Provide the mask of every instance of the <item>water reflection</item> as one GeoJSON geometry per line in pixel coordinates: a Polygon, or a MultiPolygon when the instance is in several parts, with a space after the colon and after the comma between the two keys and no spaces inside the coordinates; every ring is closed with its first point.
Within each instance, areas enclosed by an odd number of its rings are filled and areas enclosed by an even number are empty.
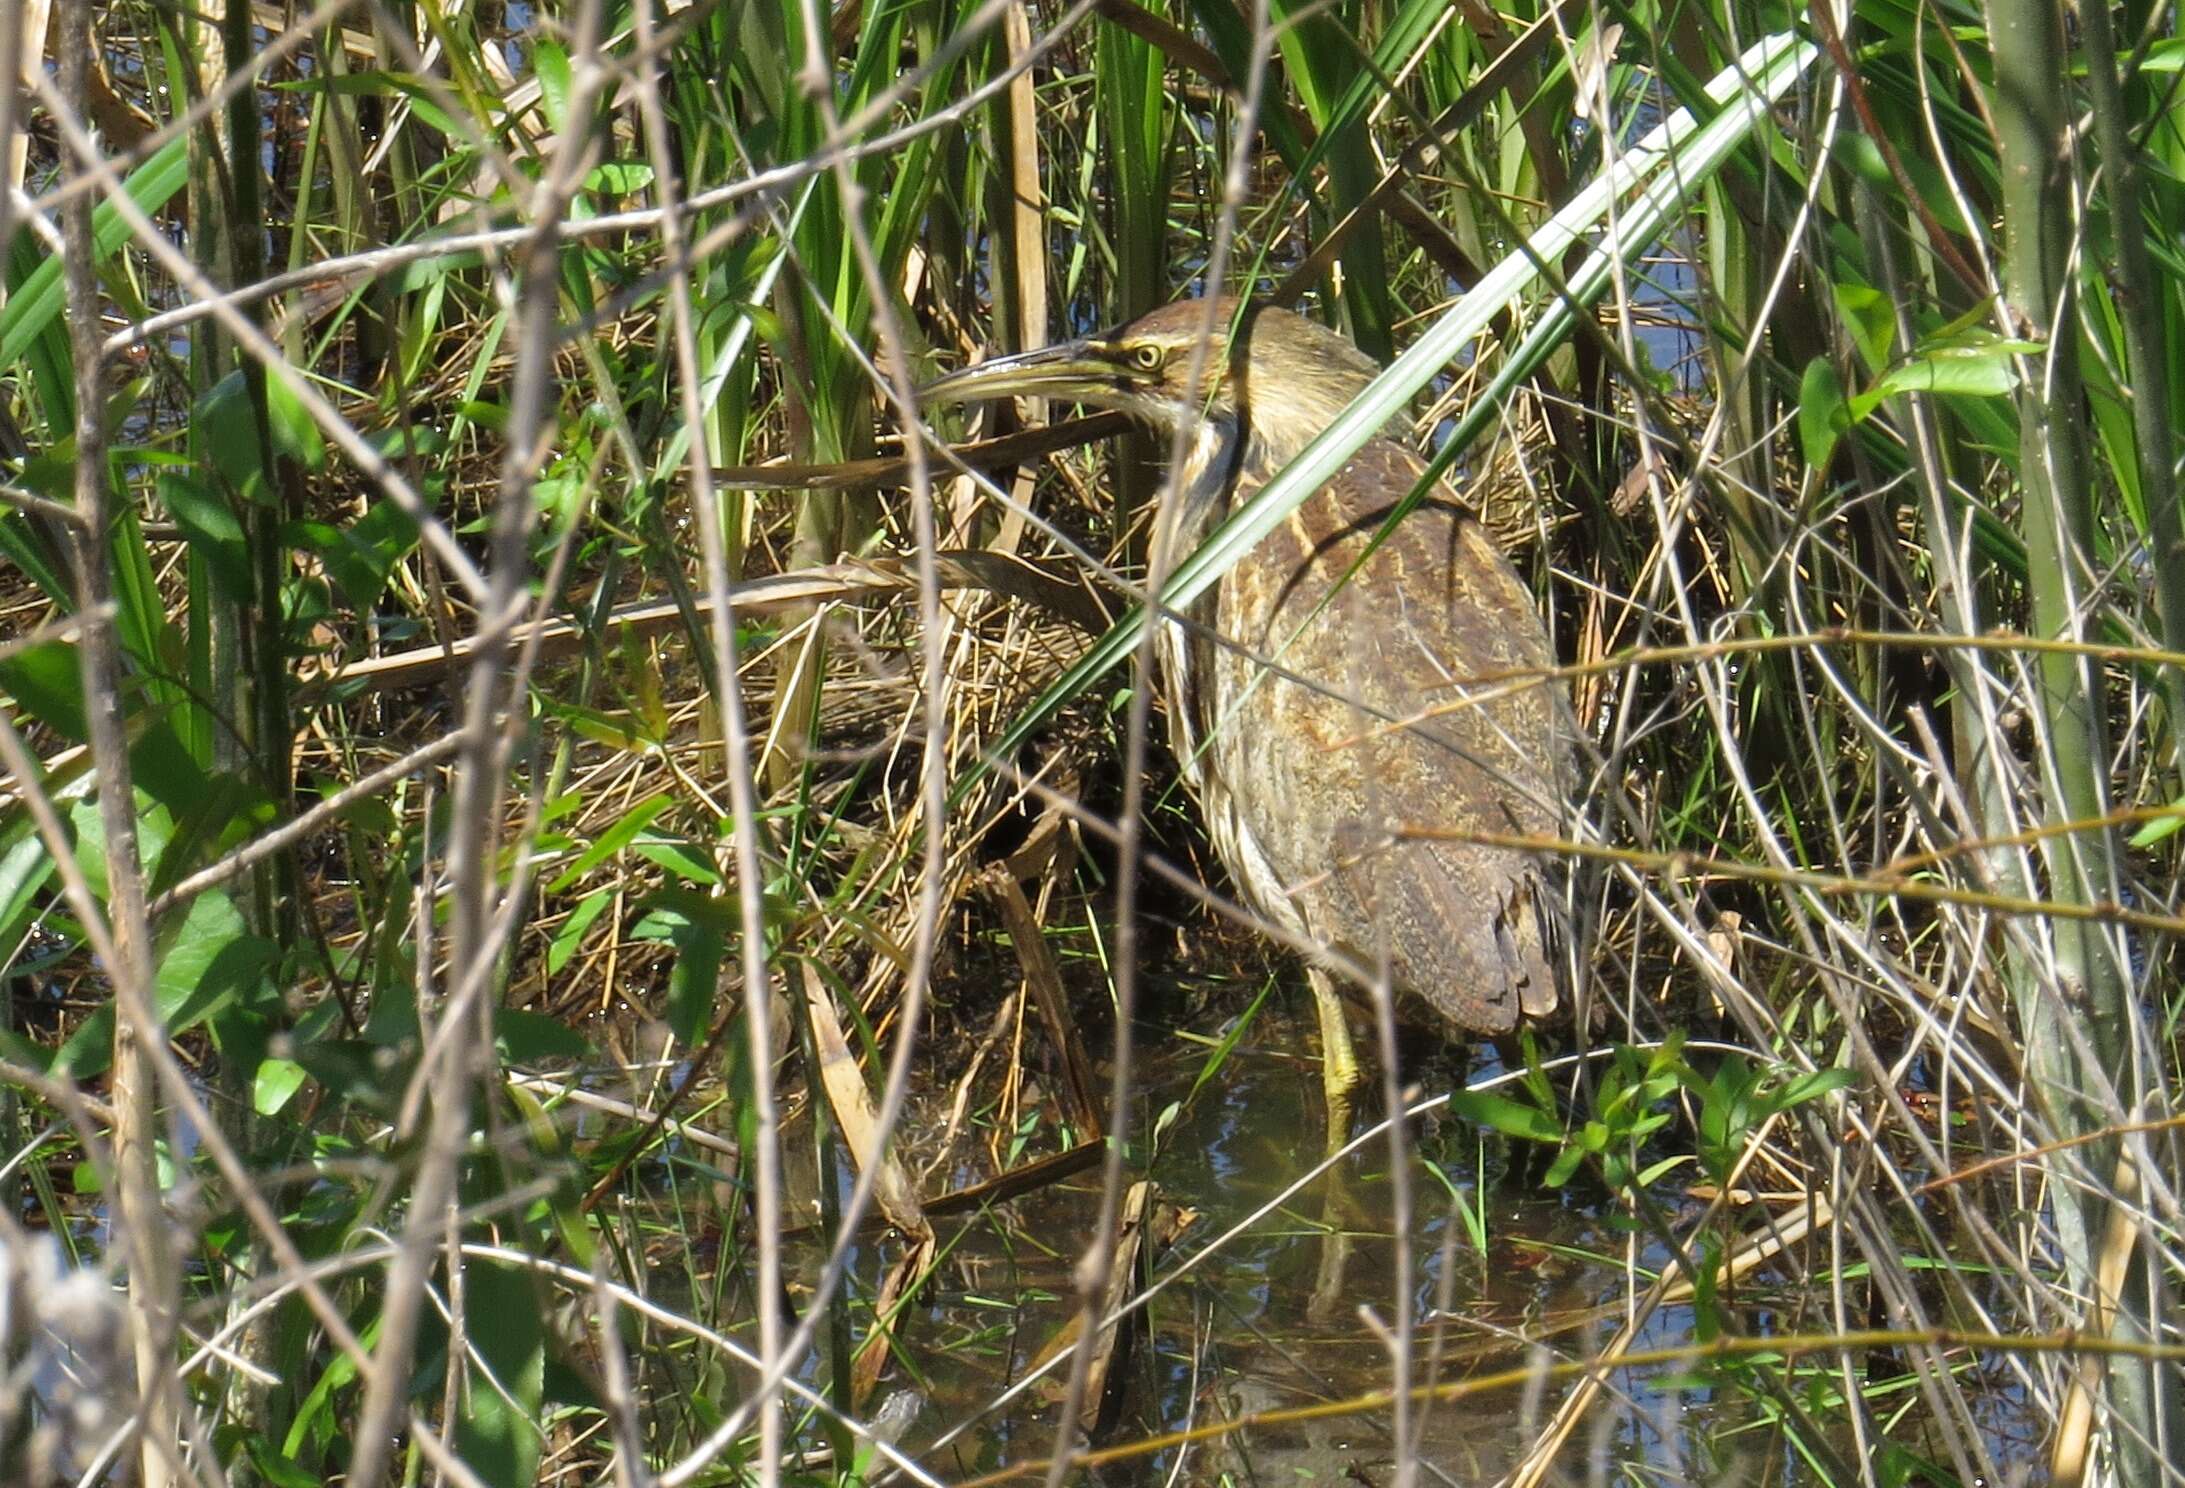
{"type": "MultiPolygon", "coordinates": [[[[1139,1134],[1174,1105],[1146,1174],[1188,1225],[1151,1267],[1152,1280],[1188,1273],[1153,1300],[1099,1446],[1369,1396],[1391,1387],[1390,1351],[1378,1324],[1393,1315],[1394,1244],[1386,1145],[1376,1138],[1308,1188],[1276,1201],[1321,1159],[1325,1137],[1318,1069],[1297,1052],[1311,1047],[1309,1018],[1267,1013],[1216,1078],[1190,1093],[1206,1052],[1165,1030],[1148,1030],[1139,1134]],[[1239,1237],[1220,1238],[1262,1208],[1269,1211],[1239,1237]]],[[[909,1335],[927,1398],[904,1444],[939,1476],[975,1474],[1049,1454],[1055,1441],[1061,1386],[1036,1389],[989,1415],[986,1408],[1029,1369],[1072,1316],[1071,1268],[1098,1212],[1098,1176],[1089,1174],[970,1222],[953,1243],[948,1277],[928,1292],[909,1335]]],[[[1563,1204],[1480,1182],[1480,1147],[1468,1127],[1429,1117],[1416,1134],[1419,1168],[1413,1316],[1439,1319],[1416,1335],[1417,1381],[1523,1364],[1544,1320],[1585,1313],[1620,1284],[1619,1275],[1556,1259],[1557,1247],[1597,1245],[1608,1238],[1563,1204]],[[1452,1193],[1485,1216],[1484,1233],[1458,1220],[1452,1193]]],[[[1174,1447],[1097,1468],[1104,1482],[1209,1481],[1236,1474],[1381,1479],[1397,1455],[1386,1405],[1360,1413],[1260,1422],[1189,1447],[1174,1447]]],[[[1420,1459],[1466,1482],[1506,1471],[1535,1434],[1540,1400],[1515,1390],[1424,1410],[1413,1421],[1420,1459]]],[[[1446,1054],[1409,1073],[1448,1088],[1465,1070],[1446,1054]]]]}

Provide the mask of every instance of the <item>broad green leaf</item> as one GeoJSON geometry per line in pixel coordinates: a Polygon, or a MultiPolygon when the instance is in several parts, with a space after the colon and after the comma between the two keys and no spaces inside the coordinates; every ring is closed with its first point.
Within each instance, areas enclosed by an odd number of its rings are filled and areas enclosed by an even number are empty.
{"type": "Polygon", "coordinates": [[[1561,1143],[1565,1136],[1563,1129],[1548,1113],[1532,1105],[1487,1091],[1460,1091],[1451,1095],[1448,1104],[1452,1114],[1505,1135],[1545,1143],[1561,1143]]]}
{"type": "Polygon", "coordinates": [[[1798,427],[1803,454],[1808,465],[1817,473],[1826,471],[1838,440],[1851,425],[1841,380],[1827,358],[1816,356],[1808,364],[1801,384],[1798,417],[1798,427]]]}
{"type": "MultiPolygon", "coordinates": [[[[522,1115],[536,1150],[549,1161],[559,1158],[564,1150],[563,1135],[552,1113],[536,1092],[512,1081],[504,1087],[507,1098],[522,1115]]],[[[596,1252],[590,1221],[575,1192],[562,1187],[547,1199],[557,1232],[579,1265],[590,1266],[596,1252]]]]}
{"type": "Polygon", "coordinates": [[[55,870],[56,865],[42,838],[24,826],[20,827],[14,841],[0,855],[0,943],[13,945],[20,936],[15,921],[30,910],[38,894],[55,870]]]}
{"type": "Polygon", "coordinates": [[[1890,369],[1873,388],[1853,401],[1853,420],[1863,419],[1886,398],[1906,393],[1952,395],[1980,398],[1998,398],[2010,395],[2019,386],[2015,357],[2038,352],[2039,348],[2022,342],[1995,340],[1985,344],[1942,348],[1914,358],[1890,369]]]}
{"type": "Polygon", "coordinates": [[[268,974],[280,957],[276,945],[250,933],[240,913],[228,895],[214,889],[195,896],[180,922],[162,930],[154,987],[161,1016],[169,1032],[184,1032],[229,1000],[257,1001],[257,995],[272,991],[268,974]]]}
{"type": "Polygon", "coordinates": [[[544,1301],[533,1276],[491,1261],[471,1261],[465,1271],[469,1308],[474,1319],[492,1319],[491,1326],[473,1326],[466,1337],[480,1368],[492,1377],[473,1374],[455,1427],[456,1446],[464,1463],[492,1488],[534,1488],[543,1443],[537,1422],[542,1404],[545,1358],[544,1301]]]}
{"type": "MultiPolygon", "coordinates": [[[[71,742],[84,743],[87,738],[78,655],[72,644],[56,641],[30,647],[0,660],[0,688],[4,688],[26,712],[71,742]]],[[[203,799],[211,784],[159,709],[138,709],[128,719],[130,767],[135,786],[180,813],[203,799]]]]}
{"type": "Polygon", "coordinates": [[[1847,129],[1836,135],[1835,157],[1871,186],[1892,196],[1895,192],[1895,179],[1884,156],[1871,137],[1861,130],[1847,129]]]}
{"type": "MultiPolygon", "coordinates": [[[[155,949],[154,998],[162,1025],[170,1035],[186,1032],[222,1006],[238,999],[253,1001],[272,990],[268,974],[280,959],[277,946],[248,932],[231,899],[217,890],[197,895],[182,920],[163,929],[155,949]]],[[[56,1057],[56,1064],[81,1079],[101,1073],[111,1064],[115,1009],[111,999],[77,1027],[56,1057]]]]}
{"type": "Polygon", "coordinates": [[[253,1108],[260,1116],[276,1116],[302,1086],[309,1076],[301,1065],[285,1059],[270,1058],[260,1062],[254,1075],[252,1096],[253,1108]]]}
{"type": "Polygon", "coordinates": [[[345,601],[353,609],[366,610],[377,604],[394,569],[418,544],[418,529],[407,513],[390,500],[372,503],[359,519],[340,528],[321,522],[296,522],[283,525],[283,539],[291,545],[309,549],[320,561],[345,601]]]}
{"type": "Polygon", "coordinates": [[[689,883],[718,887],[725,881],[710,855],[686,838],[648,836],[641,837],[631,845],[634,852],[689,883]]]}
{"type": "MultiPolygon", "coordinates": [[[[307,1444],[334,1430],[336,1395],[354,1383],[358,1374],[357,1356],[349,1352],[334,1351],[325,1369],[319,1374],[291,1422],[282,1447],[283,1455],[292,1459],[299,1456],[307,1444]]],[[[375,1308],[359,1332],[359,1339],[368,1351],[376,1346],[380,1330],[380,1318],[375,1308]]]]}
{"type": "Polygon", "coordinates": [[[671,974],[667,1022],[675,1037],[687,1044],[697,1043],[710,1023],[722,959],[735,923],[732,900],[670,886],[646,898],[632,938],[669,941],[678,950],[678,958],[671,974]]]}
{"type": "Polygon", "coordinates": [[[541,39],[534,46],[534,67],[540,87],[541,106],[554,133],[565,134],[569,127],[569,102],[572,86],[572,69],[566,53],[558,43],[541,39]]]}
{"type": "Polygon", "coordinates": [[[1888,364],[1895,344],[1896,314],[1894,301],[1880,291],[1863,284],[1839,284],[1834,287],[1833,295],[1841,322],[1849,332],[1868,371],[1877,374],[1888,364]]]}
{"type": "Polygon", "coordinates": [[[323,1488],[324,1481],[320,1475],[308,1471],[292,1459],[282,1455],[264,1438],[254,1434],[245,1442],[245,1448],[253,1466],[272,1488],[323,1488]]]}
{"type": "Polygon", "coordinates": [[[191,418],[215,469],[231,489],[254,500],[262,500],[263,458],[257,423],[243,375],[239,369],[224,376],[196,401],[191,418]]]}
{"type": "Polygon", "coordinates": [[[45,542],[23,513],[10,511],[0,515],[0,556],[36,583],[51,603],[73,608],[74,588],[71,580],[45,542]]]}
{"type": "Polygon", "coordinates": [[[686,1045],[695,1045],[704,1038],[712,1017],[727,940],[724,928],[726,912],[696,923],[677,941],[678,957],[670,978],[667,1022],[673,1034],[686,1045]]]}
{"type": "Polygon", "coordinates": [[[269,422],[276,450],[311,472],[323,471],[326,461],[326,449],[323,434],[286,382],[280,378],[268,377],[266,383],[269,422]]]}
{"type": "Polygon", "coordinates": [[[181,530],[186,541],[203,557],[223,595],[231,604],[249,604],[255,591],[244,528],[224,498],[188,475],[170,471],[157,477],[155,487],[160,503],[181,530]]]}
{"type": "MultiPolygon", "coordinates": [[[[263,482],[262,443],[246,377],[240,369],[228,373],[199,399],[192,413],[218,471],[235,489],[255,494],[254,479],[263,482]]],[[[266,378],[266,430],[276,453],[313,472],[323,469],[327,457],[323,434],[291,389],[279,378],[266,378]]]]}
{"type": "Polygon", "coordinates": [[[2131,845],[2138,850],[2150,847],[2170,837],[2185,825],[2185,798],[2172,803],[2174,809],[2145,823],[2130,838],[2131,845]]]}
{"type": "Polygon", "coordinates": [[[1786,1111],[1796,1106],[1857,1084],[1857,1072],[1848,1068],[1832,1067],[1803,1074],[1788,1082],[1768,1103],[1777,1111],[1786,1111]]]}
{"type": "Polygon", "coordinates": [[[584,186],[587,191],[615,196],[629,196],[648,190],[654,182],[655,174],[651,166],[641,162],[620,161],[602,163],[587,175],[584,186]]]}
{"type": "Polygon", "coordinates": [[[503,1062],[529,1064],[548,1060],[585,1058],[593,1051],[584,1037],[558,1019],[521,1009],[499,1009],[494,1012],[494,1028],[496,1043],[503,1062]]]}

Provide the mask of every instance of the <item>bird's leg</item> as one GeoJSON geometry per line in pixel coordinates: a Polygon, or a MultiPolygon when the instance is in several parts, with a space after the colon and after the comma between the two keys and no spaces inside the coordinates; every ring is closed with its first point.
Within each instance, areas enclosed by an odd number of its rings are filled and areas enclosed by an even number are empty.
{"type": "MultiPolygon", "coordinates": [[[[1342,1001],[1330,975],[1316,967],[1308,969],[1308,981],[1314,996],[1320,1025],[1323,1086],[1327,1121],[1324,1152],[1330,1158],[1348,1141],[1352,1092],[1361,1079],[1342,1001]]],[[[1306,1314],[1310,1320],[1321,1324],[1334,1317],[1345,1292],[1345,1278],[1353,1241],[1345,1218],[1349,1203],[1345,1164],[1336,1164],[1328,1170],[1320,1215],[1324,1228],[1314,1286],[1306,1314]]]]}
{"type": "Polygon", "coordinates": [[[1351,1093],[1360,1082],[1361,1076],[1341,999],[1329,974],[1318,968],[1310,968],[1307,974],[1318,1012],[1322,1051],[1322,1075],[1329,1119],[1328,1136],[1331,1149],[1346,1139],[1349,1122],[1351,1093]]]}
{"type": "MultiPolygon", "coordinates": [[[[1346,1217],[1349,1201],[1344,1167],[1340,1164],[1328,1173],[1320,1211],[1322,1229],[1313,1289],[1308,1300],[1307,1319],[1316,1325],[1325,1325],[1338,1316],[1346,1289],[1347,1268],[1354,1242],[1346,1217]]],[[[1331,1136],[1330,1151],[1340,1142],[1331,1136]]]]}

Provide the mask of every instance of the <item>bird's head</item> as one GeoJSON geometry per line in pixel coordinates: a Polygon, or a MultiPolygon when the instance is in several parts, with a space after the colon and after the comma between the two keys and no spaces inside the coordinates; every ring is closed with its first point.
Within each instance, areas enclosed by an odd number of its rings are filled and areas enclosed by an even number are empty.
{"type": "Polygon", "coordinates": [[[1070,342],[990,360],[939,379],[919,394],[929,406],[1012,396],[1040,397],[1116,409],[1170,434],[1196,416],[1219,434],[1248,431],[1255,461],[1278,466],[1317,435],[1378,374],[1379,367],[1338,334],[1292,312],[1224,296],[1214,302],[1211,319],[1204,299],[1173,302],[1114,330],[1070,342]]]}

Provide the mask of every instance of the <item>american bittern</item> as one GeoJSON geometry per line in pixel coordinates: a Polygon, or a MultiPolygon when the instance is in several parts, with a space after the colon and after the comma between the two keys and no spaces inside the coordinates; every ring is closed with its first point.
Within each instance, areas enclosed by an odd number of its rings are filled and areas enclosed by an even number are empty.
{"type": "MultiPolygon", "coordinates": [[[[1463,832],[1546,834],[1556,831],[1570,750],[1562,712],[1549,687],[1467,682],[1554,663],[1533,596],[1451,490],[1439,485],[1376,546],[1372,542],[1424,468],[1406,446],[1378,436],[1229,570],[1184,626],[1166,625],[1159,636],[1170,739],[1203,809],[1215,851],[1251,908],[1331,954],[1331,962],[1417,994],[1463,1031],[1499,1034],[1556,1009],[1558,977],[1543,863],[1529,853],[1460,840],[1463,832]]],[[[1167,435],[1190,426],[1164,540],[1187,552],[1234,504],[1247,500],[1332,421],[1379,370],[1341,336],[1293,313],[1224,299],[1214,307],[1212,344],[1195,358],[1208,310],[1203,300],[1174,303],[1107,334],[991,361],[941,379],[923,392],[934,403],[1031,395],[1120,409],[1167,435]]],[[[1332,1094],[1356,1079],[1333,990],[1316,973],[1332,1094]]]]}

